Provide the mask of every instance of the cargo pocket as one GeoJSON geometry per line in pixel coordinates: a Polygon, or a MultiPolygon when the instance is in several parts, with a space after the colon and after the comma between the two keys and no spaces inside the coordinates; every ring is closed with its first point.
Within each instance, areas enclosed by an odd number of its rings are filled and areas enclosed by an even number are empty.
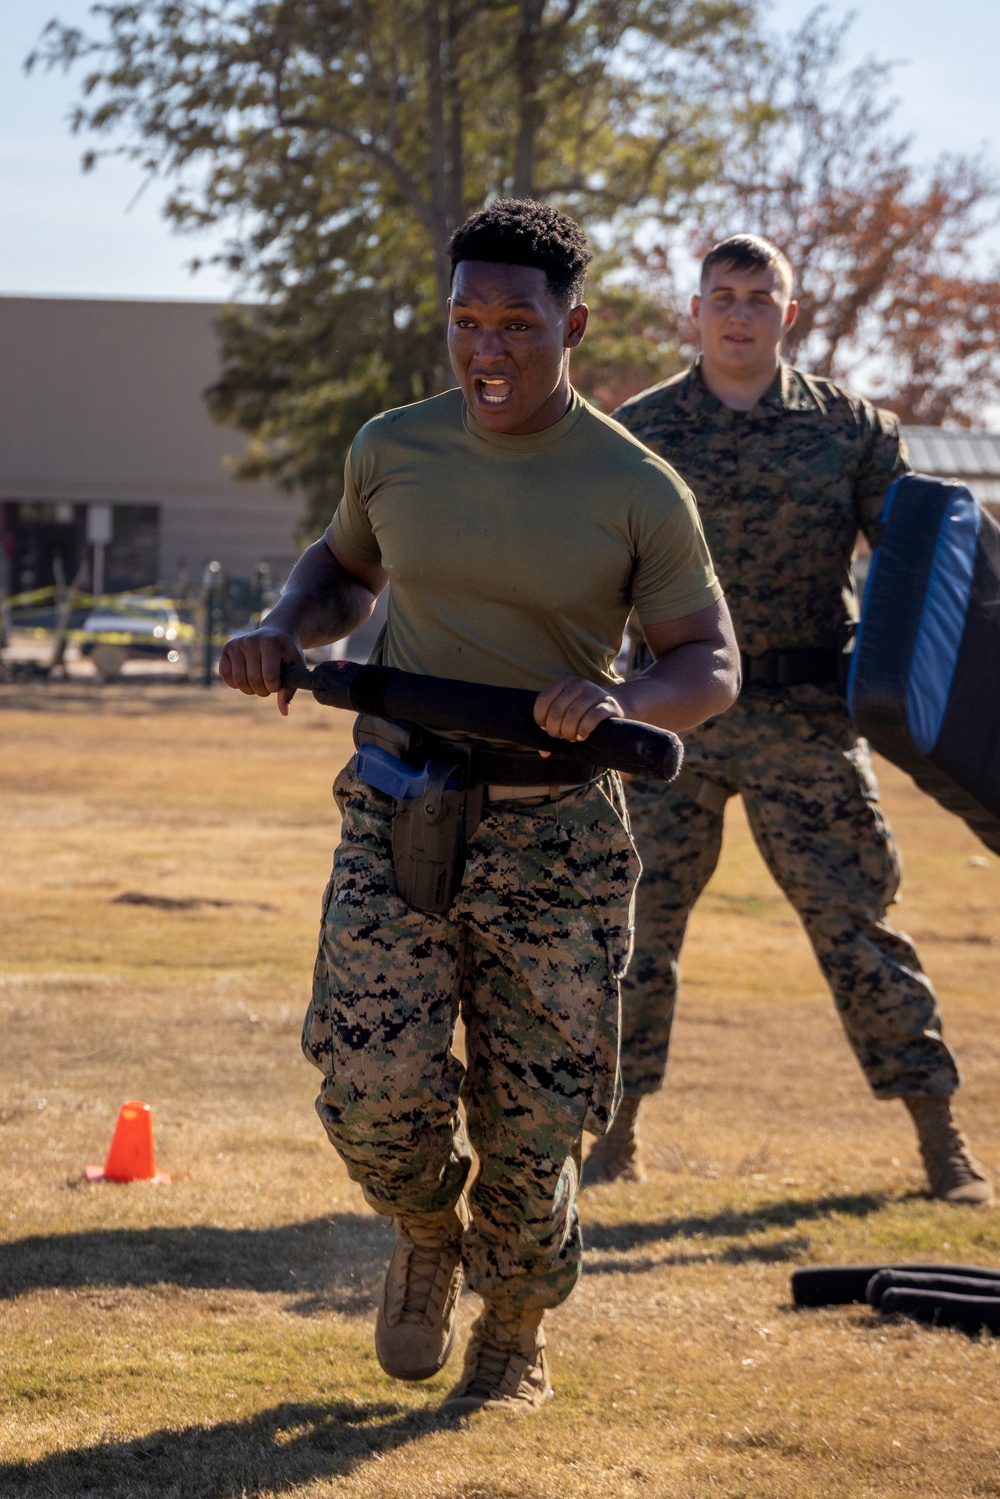
{"type": "Polygon", "coordinates": [[[621,1096],[620,1047],[621,1025],[620,985],[632,956],[635,933],[635,890],[643,868],[632,835],[620,778],[612,773],[602,779],[595,788],[602,801],[601,857],[594,890],[593,909],[600,918],[605,973],[602,997],[598,1005],[592,1038],[594,1078],[583,1128],[594,1134],[606,1133],[621,1096]]]}
{"type": "Polygon", "coordinates": [[[601,901],[595,903],[601,911],[606,938],[610,973],[616,981],[624,978],[633,950],[635,930],[635,892],[642,873],[642,862],[632,835],[628,812],[620,777],[615,773],[611,773],[598,783],[598,791],[606,805],[610,836],[606,851],[611,857],[600,886],[601,901]]]}
{"type": "Polygon", "coordinates": [[[587,1132],[598,1135],[606,1133],[621,1098],[622,1090],[620,1062],[621,1016],[620,982],[612,967],[610,952],[608,958],[608,974],[602,1002],[599,1006],[593,1038],[593,1052],[595,1065],[594,1080],[583,1125],[587,1132]]]}
{"type": "Polygon", "coordinates": [[[327,916],[333,895],[336,874],[332,872],[323,894],[321,905],[321,917],[310,999],[305,1016],[301,1040],[302,1050],[307,1059],[325,1073],[329,1071],[332,1048],[328,962],[326,957],[325,938],[327,916]]]}
{"type": "Polygon", "coordinates": [[[867,741],[860,738],[846,756],[857,776],[860,795],[855,816],[859,864],[862,875],[872,886],[872,902],[880,914],[896,900],[902,874],[901,856],[897,844],[879,803],[879,785],[872,765],[867,741]]]}

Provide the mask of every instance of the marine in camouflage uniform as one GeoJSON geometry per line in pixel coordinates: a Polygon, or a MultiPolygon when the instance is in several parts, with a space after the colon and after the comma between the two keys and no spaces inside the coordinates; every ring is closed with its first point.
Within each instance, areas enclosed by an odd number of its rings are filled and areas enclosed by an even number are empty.
{"type": "MultiPolygon", "coordinates": [[[[858,396],[782,363],[772,385],[749,411],[732,410],[706,388],[698,360],[690,369],[626,402],[614,415],[628,430],[678,469],[695,493],[707,538],[733,617],[744,660],[744,688],[735,707],[684,736],[685,764],[680,779],[668,788],[633,779],[626,795],[644,871],[637,895],[636,953],[623,987],[622,1073],[629,1140],[600,1142],[616,1161],[593,1178],[640,1173],[634,1124],[639,1098],[662,1087],[678,990],[680,952],[690,911],[719,861],[725,802],[739,794],[763,860],[800,916],[833,996],[846,1036],[876,1098],[907,1100],[924,1146],[921,1099],[947,1099],[960,1085],[957,1061],[943,1038],[939,1004],[911,941],[887,919],[900,882],[900,855],[879,803],[867,742],[856,737],[832,671],[821,669],[844,645],[857,607],[850,563],[858,533],[874,544],[888,486],[909,467],[895,417],[858,396]],[[767,686],[792,659],[828,682],[767,686]]],[[[989,1189],[962,1176],[956,1200],[987,1200],[989,1189]]],[[[937,1150],[958,1148],[954,1130],[937,1150]]]]}
{"type": "MultiPolygon", "coordinates": [[[[733,701],[738,681],[736,645],[692,497],[671,468],[581,399],[569,384],[569,351],[582,339],[588,311],[580,299],[589,251],[578,225],[545,204],[498,201],[476,215],[453,236],[449,350],[459,389],[376,416],[357,433],[345,466],[344,492],[325,537],[300,558],[275,609],[259,630],[226,646],[221,671],[231,686],[264,695],[280,687],[280,661],[301,661],[301,648],[343,637],[388,586],[388,614],[372,660],[401,671],[534,691],[534,720],[553,737],[549,759],[505,745],[464,745],[469,780],[445,798],[408,788],[439,835],[469,845],[445,891],[425,844],[409,834],[417,815],[394,769],[400,804],[376,789],[378,735],[392,726],[363,717],[356,730],[367,753],[343,771],[334,790],[343,814],[302,1045],[324,1077],[317,1107],[332,1142],[374,1209],[395,1220],[396,1236],[376,1315],[375,1350],[384,1371],[403,1380],[430,1378],[451,1356],[462,1271],[485,1302],[468,1344],[463,1375],[442,1408],[453,1415],[484,1406],[536,1411],[550,1394],[542,1316],[572,1291],[582,1252],[575,1204],[583,1130],[608,1127],[618,1093],[619,983],[630,953],[633,889],[639,870],[618,779],[558,751],[561,740],[584,741],[603,719],[624,714],[666,724],[695,722],[733,701]],[[642,619],[662,659],[634,683],[619,685],[613,665],[631,609],[642,619]],[[467,1064],[450,1051],[458,1017],[465,1021],[467,1064]],[[450,814],[471,788],[463,813],[450,814]]],[[[453,772],[453,741],[424,738],[432,785],[453,772]]]]}

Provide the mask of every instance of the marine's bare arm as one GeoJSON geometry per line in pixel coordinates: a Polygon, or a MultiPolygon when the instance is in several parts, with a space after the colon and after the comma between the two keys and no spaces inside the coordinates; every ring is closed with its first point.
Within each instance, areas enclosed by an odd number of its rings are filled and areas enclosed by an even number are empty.
{"type": "Polygon", "coordinates": [[[249,695],[267,696],[277,692],[279,710],[285,715],[295,689],[281,689],[280,674],[282,662],[303,662],[303,649],[331,643],[352,633],[370,616],[376,597],[388,579],[380,565],[359,562],[339,549],[328,533],[306,550],[294,566],[279,601],[258,629],[232,639],[223,650],[219,670],[224,683],[249,695]]]}
{"type": "Polygon", "coordinates": [[[695,727],[709,717],[724,711],[734,702],[740,687],[739,653],[726,602],[722,599],[706,608],[673,621],[643,628],[654,662],[646,671],[611,690],[577,677],[564,678],[539,694],[535,708],[536,722],[557,738],[584,740],[605,717],[622,716],[678,732],[695,727]]]}

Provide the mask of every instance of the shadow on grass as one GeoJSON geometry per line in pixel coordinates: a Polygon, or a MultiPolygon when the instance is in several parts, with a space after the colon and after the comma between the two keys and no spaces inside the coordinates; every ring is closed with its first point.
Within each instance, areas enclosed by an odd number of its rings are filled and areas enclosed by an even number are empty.
{"type": "MultiPolygon", "coordinates": [[[[725,1209],[710,1215],[693,1215],[649,1221],[630,1221],[614,1224],[588,1223],[584,1207],[584,1235],[587,1248],[621,1253],[656,1243],[665,1243],[694,1238],[738,1238],[774,1227],[793,1229],[802,1224],[837,1214],[862,1218],[880,1210],[890,1199],[889,1194],[865,1193],[831,1195],[805,1200],[788,1199],[761,1205],[752,1209],[725,1209]]],[[[785,1245],[759,1246],[733,1246],[725,1252],[724,1258],[736,1263],[752,1259],[786,1259],[785,1245]]],[[[688,1255],[690,1261],[707,1258],[720,1259],[723,1255],[706,1247],[704,1255],[688,1255]]],[[[592,1274],[601,1267],[602,1262],[584,1263],[592,1274]]],[[[607,1263],[604,1268],[618,1270],[620,1266],[607,1263]]]]}
{"type": "Polygon", "coordinates": [[[778,1264],[799,1261],[802,1255],[810,1246],[810,1240],[801,1234],[777,1243],[758,1245],[742,1245],[721,1251],[706,1244],[703,1249],[673,1250],[659,1256],[648,1255],[632,1259],[606,1258],[585,1252],[583,1274],[613,1274],[638,1275],[666,1267],[682,1267],[694,1265],[708,1265],[778,1264]]]}
{"type": "Polygon", "coordinates": [[[293,1298],[288,1309],[306,1316],[334,1310],[351,1314],[370,1310],[391,1249],[392,1231],[388,1219],[343,1212],[326,1218],[274,1227],[228,1229],[205,1226],[104,1230],[47,1236],[37,1235],[0,1245],[0,1300],[42,1288],[140,1287],[163,1283],[187,1287],[285,1293],[293,1298]]]}
{"type": "Polygon", "coordinates": [[[435,1412],[412,1412],[392,1403],[282,1404],[241,1420],[174,1431],[158,1431],[143,1437],[68,1449],[31,1462],[0,1464],[0,1492],[8,1499],[49,1499],[88,1495],[108,1499],[212,1499],[278,1493],[319,1479],[344,1477],[366,1462],[440,1429],[455,1428],[455,1418],[442,1418],[435,1412]]]}
{"type": "MultiPolygon", "coordinates": [[[[372,1310],[391,1248],[393,1232],[387,1219],[355,1213],[342,1214],[275,1227],[229,1229],[204,1226],[97,1230],[75,1234],[37,1235],[0,1245],[0,1299],[11,1299],[34,1290],[94,1287],[141,1287],[163,1284],[204,1289],[234,1289],[287,1295],[287,1309],[304,1317],[331,1312],[358,1314],[372,1310]]],[[[776,1226],[791,1230],[834,1213],[862,1218],[880,1209],[889,1198],[880,1194],[847,1194],[764,1204],[752,1210],[724,1209],[714,1214],[612,1224],[585,1223],[585,1273],[638,1272],[665,1263],[780,1261],[790,1258],[807,1245],[801,1237],[771,1244],[692,1245],[691,1240],[740,1239],[776,1226]],[[671,1247],[666,1255],[629,1261],[601,1257],[601,1251],[615,1256],[656,1244],[671,1247]]]]}

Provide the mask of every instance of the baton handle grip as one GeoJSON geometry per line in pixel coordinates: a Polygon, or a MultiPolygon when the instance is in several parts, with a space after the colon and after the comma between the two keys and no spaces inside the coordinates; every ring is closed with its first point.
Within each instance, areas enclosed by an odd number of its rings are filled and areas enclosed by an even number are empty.
{"type": "MultiPolygon", "coordinates": [[[[316,670],[303,663],[297,662],[282,662],[280,671],[281,685],[284,688],[298,689],[306,691],[316,691],[318,687],[318,680],[316,676],[316,670]]],[[[349,707],[349,700],[342,706],[349,707]]]]}
{"type": "Polygon", "coordinates": [[[311,690],[319,702],[335,707],[418,724],[430,730],[460,732],[478,738],[497,740],[529,749],[545,749],[586,764],[665,781],[673,780],[679,771],[683,752],[679,738],[669,731],[627,719],[610,718],[602,721],[586,740],[577,742],[559,739],[546,733],[533,719],[536,692],[419,675],[390,668],[347,662],[325,662],[312,669],[300,663],[284,663],[281,672],[282,686],[311,690]]]}

